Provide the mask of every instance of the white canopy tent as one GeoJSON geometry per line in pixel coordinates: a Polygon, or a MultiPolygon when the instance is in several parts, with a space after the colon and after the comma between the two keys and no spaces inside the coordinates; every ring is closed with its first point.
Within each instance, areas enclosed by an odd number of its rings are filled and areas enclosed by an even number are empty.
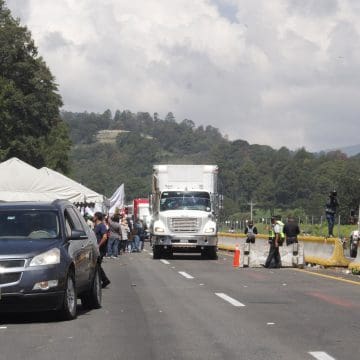
{"type": "Polygon", "coordinates": [[[39,170],[16,158],[12,158],[0,164],[0,201],[52,201],[58,199],[64,199],[74,203],[90,202],[99,203],[104,203],[104,196],[101,195],[70,179],[65,176],[50,169],[44,168],[39,170]]]}

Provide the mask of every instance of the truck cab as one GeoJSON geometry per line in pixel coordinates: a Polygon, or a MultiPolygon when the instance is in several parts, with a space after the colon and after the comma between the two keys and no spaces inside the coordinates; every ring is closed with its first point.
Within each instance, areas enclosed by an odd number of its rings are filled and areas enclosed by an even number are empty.
{"type": "Polygon", "coordinates": [[[150,228],[153,247],[153,253],[155,259],[171,255],[175,252],[197,252],[208,258],[217,259],[217,223],[218,205],[217,182],[217,166],[211,165],[154,165],[153,188],[151,206],[152,219],[150,228]]]}

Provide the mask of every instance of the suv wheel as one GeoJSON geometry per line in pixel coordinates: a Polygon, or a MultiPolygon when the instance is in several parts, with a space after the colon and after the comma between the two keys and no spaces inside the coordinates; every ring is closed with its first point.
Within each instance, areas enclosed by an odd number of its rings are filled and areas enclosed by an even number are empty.
{"type": "Polygon", "coordinates": [[[77,297],[75,284],[74,275],[71,271],[67,277],[64,298],[62,307],[60,310],[60,314],[62,319],[65,320],[72,320],[76,318],[77,314],[77,297]]]}
{"type": "Polygon", "coordinates": [[[101,308],[102,298],[102,288],[100,276],[99,266],[98,265],[95,269],[92,283],[90,289],[83,295],[81,297],[82,306],[87,309],[97,309],[101,308]]]}

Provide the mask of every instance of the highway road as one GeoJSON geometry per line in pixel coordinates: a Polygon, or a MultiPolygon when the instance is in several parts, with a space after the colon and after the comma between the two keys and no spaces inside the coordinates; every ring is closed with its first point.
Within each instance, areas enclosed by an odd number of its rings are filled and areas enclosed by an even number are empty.
{"type": "Polygon", "coordinates": [[[79,304],[79,317],[72,322],[58,322],[52,314],[0,314],[0,359],[34,359],[38,360],[61,359],[101,360],[126,359],[187,359],[296,360],[313,359],[328,360],[335,359],[358,360],[360,351],[360,286],[359,277],[345,280],[320,276],[304,270],[284,269],[232,269],[232,257],[226,253],[221,253],[218,261],[203,260],[197,255],[179,255],[167,260],[152,260],[151,250],[148,246],[141,254],[126,254],[117,259],[110,259],[103,265],[113,283],[103,293],[103,309],[84,312],[79,304]]]}

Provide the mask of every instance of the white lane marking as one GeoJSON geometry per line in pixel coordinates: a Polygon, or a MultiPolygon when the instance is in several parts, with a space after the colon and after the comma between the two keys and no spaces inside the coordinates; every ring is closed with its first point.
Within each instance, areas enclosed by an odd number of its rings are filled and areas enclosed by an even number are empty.
{"type": "Polygon", "coordinates": [[[187,273],[183,271],[179,271],[178,273],[184,277],[188,279],[194,279],[194,277],[187,273]]]}
{"type": "Polygon", "coordinates": [[[275,323],[273,322],[268,322],[267,325],[275,325],[275,323]]]}
{"type": "Polygon", "coordinates": [[[7,326],[0,326],[0,330],[1,328],[2,330],[7,329],[7,326]]]}
{"type": "Polygon", "coordinates": [[[146,249],[142,250],[145,252],[148,252],[148,250],[146,249]]]}
{"type": "Polygon", "coordinates": [[[151,256],[153,256],[153,253],[151,252],[148,254],[151,256]]]}
{"type": "Polygon", "coordinates": [[[327,352],[316,351],[314,352],[310,352],[308,353],[316,359],[321,360],[335,360],[335,358],[334,358],[326,353],[327,352]]]}
{"type": "Polygon", "coordinates": [[[216,293],[214,294],[236,307],[244,307],[245,305],[238,301],[223,293],[216,293]]]}
{"type": "Polygon", "coordinates": [[[170,265],[171,264],[167,261],[168,260],[162,259],[159,261],[166,265],[170,265]]]}

